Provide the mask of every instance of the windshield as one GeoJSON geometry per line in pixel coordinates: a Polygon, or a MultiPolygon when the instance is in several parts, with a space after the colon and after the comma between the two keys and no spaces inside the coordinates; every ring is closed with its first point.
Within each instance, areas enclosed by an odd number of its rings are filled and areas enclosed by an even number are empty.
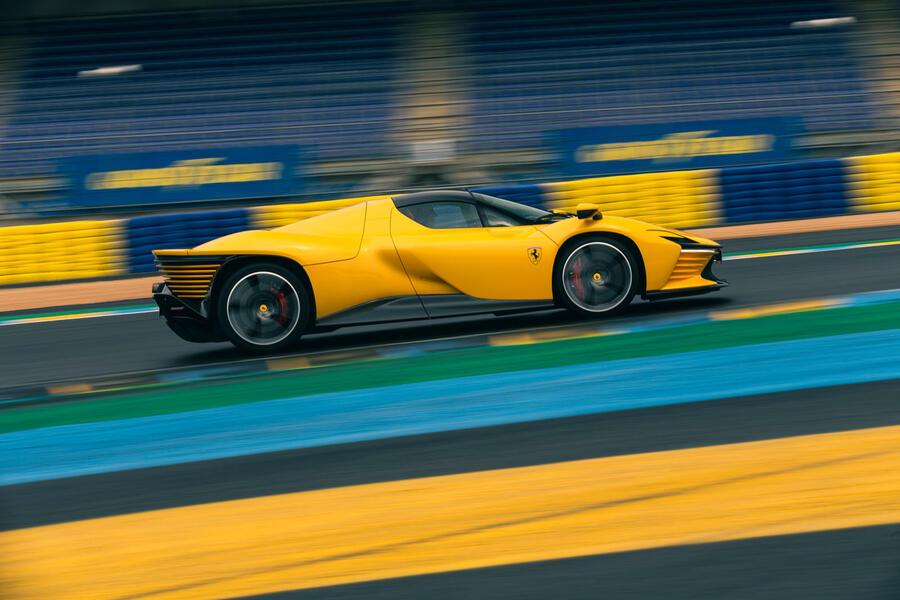
{"type": "Polygon", "coordinates": [[[542,220],[546,220],[552,213],[544,210],[519,203],[479,193],[472,192],[472,196],[483,203],[520,219],[528,223],[534,223],[542,220]]]}

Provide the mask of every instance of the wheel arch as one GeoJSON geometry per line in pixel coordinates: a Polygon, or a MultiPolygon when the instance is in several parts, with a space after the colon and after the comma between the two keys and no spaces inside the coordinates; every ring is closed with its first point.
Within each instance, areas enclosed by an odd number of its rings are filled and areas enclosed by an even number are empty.
{"type": "Polygon", "coordinates": [[[262,263],[276,264],[285,268],[297,275],[306,287],[311,300],[310,315],[310,322],[315,324],[316,316],[316,303],[314,290],[305,269],[300,264],[293,260],[285,257],[274,255],[238,255],[227,258],[216,274],[209,293],[209,319],[215,322],[216,303],[215,298],[231,274],[249,264],[262,263]]]}
{"type": "MultiPolygon", "coordinates": [[[[646,293],[646,270],[643,256],[638,245],[632,239],[625,235],[619,233],[602,231],[603,232],[594,232],[581,233],[571,236],[561,243],[554,259],[553,273],[556,273],[560,261],[564,259],[570,247],[587,239],[603,239],[603,238],[615,240],[626,246],[632,253],[637,263],[638,279],[637,294],[642,294],[646,293]]],[[[559,291],[556,281],[554,280],[553,287],[554,300],[557,300],[557,295],[559,291]]]]}

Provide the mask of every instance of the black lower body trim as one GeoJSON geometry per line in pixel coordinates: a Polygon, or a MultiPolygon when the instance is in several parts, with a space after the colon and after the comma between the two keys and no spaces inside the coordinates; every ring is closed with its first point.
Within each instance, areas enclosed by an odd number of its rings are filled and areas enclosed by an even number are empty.
{"type": "Polygon", "coordinates": [[[703,294],[719,290],[728,285],[727,282],[722,281],[708,286],[669,290],[663,290],[646,292],[641,296],[645,299],[651,301],[703,294]]]}
{"type": "Polygon", "coordinates": [[[227,341],[227,338],[219,333],[209,322],[190,318],[175,317],[166,319],[166,323],[173,332],[186,341],[202,343],[213,342],[222,342],[227,341]]]}
{"type": "Polygon", "coordinates": [[[553,308],[553,300],[496,300],[476,298],[461,294],[405,296],[374,300],[319,318],[315,326],[326,330],[348,325],[371,324],[424,319],[472,315],[488,313],[503,314],[553,308]]]}
{"type": "Polygon", "coordinates": [[[331,314],[317,320],[316,326],[331,328],[335,328],[348,325],[424,319],[428,317],[421,301],[418,296],[400,296],[374,300],[331,314]]]}
{"type": "Polygon", "coordinates": [[[553,307],[553,299],[541,300],[504,300],[482,299],[460,294],[458,295],[425,295],[420,297],[430,317],[434,318],[484,313],[506,313],[521,312],[553,307]]]}
{"type": "Polygon", "coordinates": [[[183,339],[190,342],[218,342],[227,341],[227,339],[208,318],[201,304],[194,306],[174,296],[165,284],[156,284],[153,290],[153,298],[159,308],[160,314],[174,333],[183,339]]]}

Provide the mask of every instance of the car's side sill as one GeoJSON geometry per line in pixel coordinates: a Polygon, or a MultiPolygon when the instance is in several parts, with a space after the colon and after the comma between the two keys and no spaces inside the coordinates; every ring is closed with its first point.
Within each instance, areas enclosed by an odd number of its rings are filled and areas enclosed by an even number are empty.
{"type": "Polygon", "coordinates": [[[404,296],[386,298],[370,301],[332,314],[317,320],[316,327],[324,329],[363,324],[372,324],[401,321],[469,315],[484,313],[510,313],[553,308],[552,300],[490,300],[456,294],[451,295],[404,296]]]}

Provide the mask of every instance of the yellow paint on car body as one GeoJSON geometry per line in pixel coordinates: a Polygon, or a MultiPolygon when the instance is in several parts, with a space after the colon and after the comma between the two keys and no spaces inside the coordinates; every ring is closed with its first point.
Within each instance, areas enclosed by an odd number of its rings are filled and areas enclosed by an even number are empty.
{"type": "Polygon", "coordinates": [[[553,301],[552,281],[555,261],[560,248],[577,236],[598,234],[632,242],[634,258],[642,263],[647,291],[713,286],[716,282],[697,276],[686,280],[670,281],[682,253],[681,247],[664,236],[680,235],[702,244],[715,244],[710,240],[623,217],[605,216],[601,220],[569,218],[548,224],[444,229],[425,227],[399,211],[391,198],[377,198],[272,230],[247,231],[224,236],[191,249],[155,250],[156,256],[217,256],[251,255],[284,257],[302,266],[310,280],[318,319],[375,300],[406,296],[459,295],[491,300],[553,301]]]}

